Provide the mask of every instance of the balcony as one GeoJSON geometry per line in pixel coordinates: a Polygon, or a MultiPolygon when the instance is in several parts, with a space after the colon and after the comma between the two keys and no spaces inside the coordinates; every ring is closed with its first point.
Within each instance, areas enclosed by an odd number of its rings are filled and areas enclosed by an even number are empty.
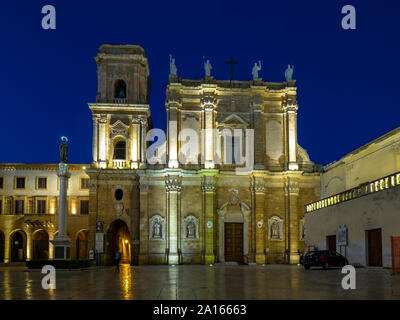
{"type": "Polygon", "coordinates": [[[104,103],[121,104],[128,104],[128,99],[126,98],[113,98],[109,99],[101,98],[96,98],[96,102],[99,103],[104,103]]]}
{"type": "Polygon", "coordinates": [[[128,104],[128,100],[125,98],[113,98],[112,101],[112,103],[117,104],[128,104]]]}
{"type": "Polygon", "coordinates": [[[127,167],[127,161],[125,160],[117,160],[117,159],[112,161],[113,167],[113,168],[118,169],[126,169],[127,167]]]}

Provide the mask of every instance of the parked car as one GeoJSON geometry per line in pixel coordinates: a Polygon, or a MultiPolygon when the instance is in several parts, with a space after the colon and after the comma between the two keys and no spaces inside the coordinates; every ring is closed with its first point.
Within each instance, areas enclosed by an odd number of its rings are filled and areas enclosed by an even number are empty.
{"type": "Polygon", "coordinates": [[[347,258],[336,252],[328,250],[319,250],[317,251],[311,251],[304,255],[303,261],[302,261],[305,269],[308,269],[313,266],[322,266],[324,270],[330,267],[342,267],[349,264],[347,258]]]}

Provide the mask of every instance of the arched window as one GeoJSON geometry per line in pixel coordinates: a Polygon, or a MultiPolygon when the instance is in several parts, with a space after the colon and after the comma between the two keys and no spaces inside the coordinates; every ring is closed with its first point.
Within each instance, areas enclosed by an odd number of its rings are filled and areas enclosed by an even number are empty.
{"type": "Polygon", "coordinates": [[[126,158],[126,142],[124,141],[119,141],[115,143],[114,150],[114,155],[113,159],[118,160],[125,160],[126,158]]]}
{"type": "Polygon", "coordinates": [[[115,82],[114,91],[114,97],[120,99],[126,99],[126,82],[120,79],[115,82]]]}

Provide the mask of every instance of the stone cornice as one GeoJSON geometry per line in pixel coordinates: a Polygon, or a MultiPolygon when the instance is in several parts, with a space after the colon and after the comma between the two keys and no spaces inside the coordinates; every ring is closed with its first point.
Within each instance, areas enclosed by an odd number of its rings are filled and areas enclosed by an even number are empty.
{"type": "Polygon", "coordinates": [[[150,108],[149,104],[125,104],[121,105],[110,103],[88,103],[90,110],[94,113],[112,113],[137,114],[138,112],[142,112],[146,114],[148,116],[150,116],[150,108]]]}
{"type": "MultiPolygon", "coordinates": [[[[25,170],[34,170],[53,171],[57,171],[58,169],[58,165],[60,164],[35,164],[13,163],[0,163],[0,170],[8,171],[25,170]]],[[[68,164],[68,169],[72,171],[84,171],[83,167],[88,167],[91,165],[87,164],[68,164]]]]}

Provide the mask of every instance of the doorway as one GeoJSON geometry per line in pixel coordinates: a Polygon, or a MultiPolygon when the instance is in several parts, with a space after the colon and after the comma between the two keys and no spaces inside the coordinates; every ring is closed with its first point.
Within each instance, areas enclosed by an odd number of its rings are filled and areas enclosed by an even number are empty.
{"type": "Polygon", "coordinates": [[[108,242],[109,244],[107,253],[108,252],[111,264],[116,264],[115,257],[116,252],[119,251],[121,254],[121,259],[120,263],[131,264],[131,238],[128,226],[124,221],[118,219],[113,222],[110,227],[107,234],[108,242]]]}
{"type": "Polygon", "coordinates": [[[225,228],[224,232],[225,236],[225,261],[230,262],[228,261],[239,262],[243,262],[243,223],[225,223],[225,228]]]}
{"type": "Polygon", "coordinates": [[[48,260],[49,256],[49,238],[48,233],[44,230],[37,230],[33,235],[33,259],[44,260],[48,260]]]}
{"type": "Polygon", "coordinates": [[[76,247],[76,259],[81,260],[89,259],[88,258],[88,231],[86,230],[82,230],[77,233],[76,247]]]}
{"type": "Polygon", "coordinates": [[[11,235],[11,261],[14,262],[20,262],[25,261],[26,257],[26,251],[25,253],[26,247],[26,235],[24,231],[20,230],[15,232],[11,235]]]}
{"type": "Polygon", "coordinates": [[[368,266],[382,266],[382,234],[381,229],[375,229],[371,230],[367,230],[366,232],[367,248],[368,266]]]}
{"type": "Polygon", "coordinates": [[[327,241],[327,246],[328,250],[335,252],[336,252],[336,235],[331,235],[326,237],[327,241]]]}

